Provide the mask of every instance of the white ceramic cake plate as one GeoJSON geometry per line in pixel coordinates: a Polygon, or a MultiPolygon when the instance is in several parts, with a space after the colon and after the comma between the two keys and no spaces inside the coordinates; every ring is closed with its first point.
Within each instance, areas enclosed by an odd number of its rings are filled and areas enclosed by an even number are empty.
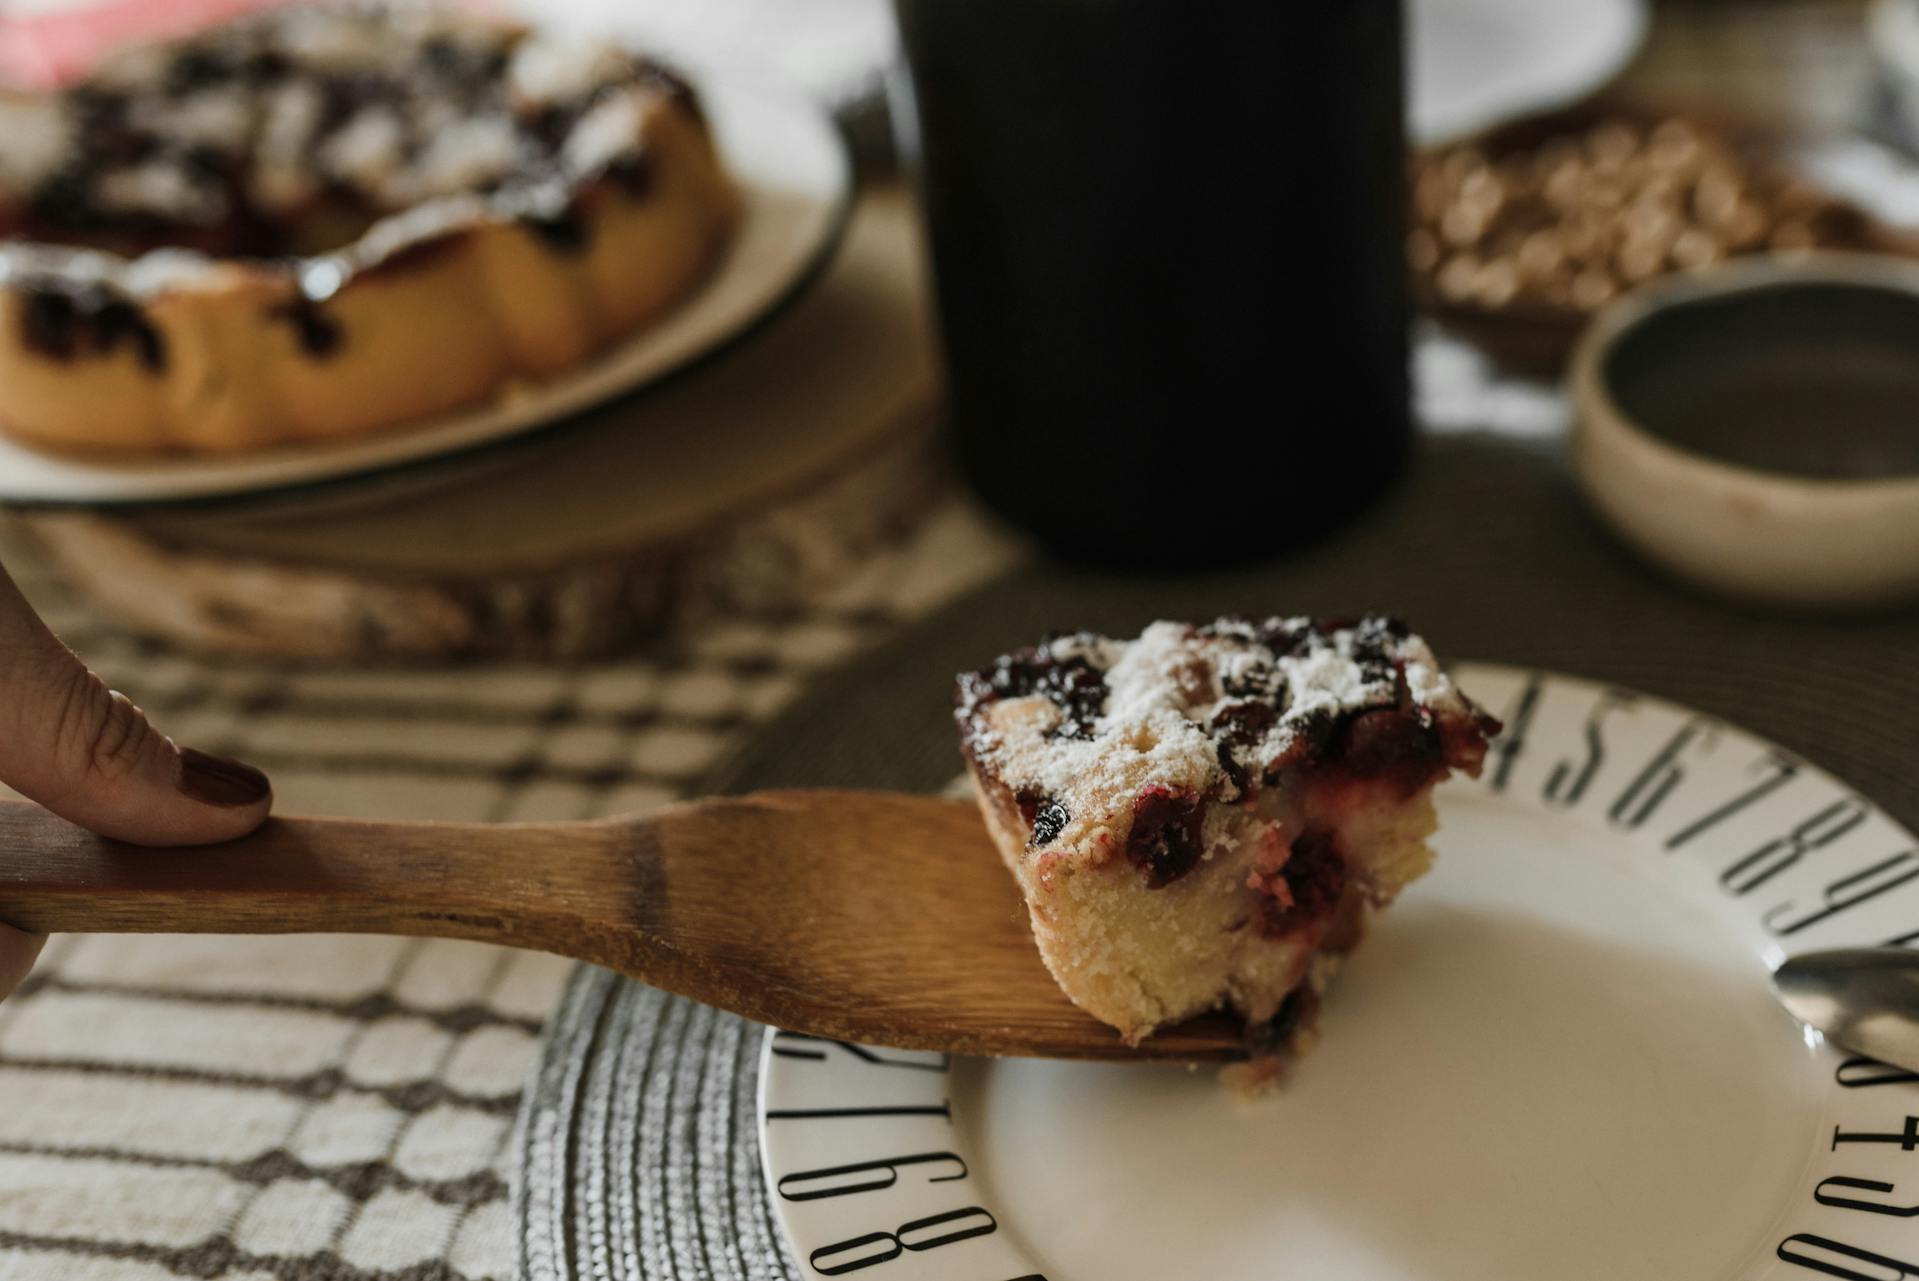
{"type": "Polygon", "coordinates": [[[853,167],[842,136],[822,107],[795,93],[722,77],[705,77],[697,82],[701,100],[727,165],[742,193],[742,219],[734,239],[711,278],[666,317],[576,371],[548,382],[517,388],[485,407],[339,444],[285,448],[228,458],[126,456],[99,460],[40,452],[0,437],[0,502],[50,504],[130,504],[218,498],[301,486],[384,470],[469,450],[553,424],[569,415],[662,378],[740,338],[796,294],[832,256],[850,206],[853,167]]]}
{"type": "Polygon", "coordinates": [[[769,1192],[802,1274],[893,1281],[1646,1281],[1896,1281],[1919,1272],[1919,1078],[1833,1050],[1789,1019],[1768,994],[1768,968],[1796,950],[1919,940],[1919,853],[1913,837],[1835,779],[1734,728],[1653,699],[1560,676],[1474,665],[1458,672],[1463,687],[1507,722],[1482,780],[1445,786],[1436,870],[1402,897],[1342,974],[1322,1014],[1320,1043],[1270,1098],[1237,1099],[1208,1070],[957,1059],[768,1035],[760,1130],[769,1192]]]}
{"type": "Polygon", "coordinates": [[[1650,17],[1644,0],[1415,0],[1409,5],[1409,128],[1420,144],[1441,142],[1479,130],[1516,116],[1568,104],[1609,82],[1627,63],[1643,42],[1650,17]]]}

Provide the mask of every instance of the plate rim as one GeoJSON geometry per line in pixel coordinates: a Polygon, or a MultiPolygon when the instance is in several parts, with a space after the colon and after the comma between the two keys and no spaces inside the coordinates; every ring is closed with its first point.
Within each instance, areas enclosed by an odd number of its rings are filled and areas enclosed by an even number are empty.
{"type": "MultiPolygon", "coordinates": [[[[1652,17],[1649,0],[1604,0],[1625,22],[1617,47],[1607,49],[1605,58],[1595,58],[1584,74],[1545,91],[1536,90],[1526,95],[1505,95],[1505,100],[1467,112],[1443,113],[1437,125],[1417,119],[1413,79],[1418,58],[1411,43],[1413,18],[1409,12],[1406,121],[1410,143],[1419,148],[1439,147],[1461,141],[1508,120],[1564,107],[1604,87],[1619,75],[1644,47],[1650,34],[1652,17]]],[[[1521,12],[1536,12],[1534,5],[1513,6],[1521,12]]],[[[1443,0],[1424,0],[1435,5],[1443,0]]]]}
{"type": "MultiPolygon", "coordinates": [[[[1447,668],[1465,687],[1482,678],[1508,683],[1518,692],[1556,682],[1599,698],[1617,694],[1639,709],[1679,716],[1683,723],[1703,721],[1750,746],[1791,764],[1797,773],[1840,794],[1864,800],[1900,841],[1919,851],[1919,834],[1870,798],[1821,765],[1736,722],[1615,682],[1542,667],[1483,661],[1463,661],[1447,668]]],[[[773,1137],[768,1124],[769,1096],[776,1087],[776,1074],[783,1071],[774,1048],[779,1037],[794,1035],[769,1026],[762,1031],[754,1117],[762,1192],[779,1228],[782,1243],[794,1260],[808,1260],[808,1251],[825,1247],[813,1244],[811,1234],[796,1234],[792,1204],[779,1191],[780,1174],[775,1166],[776,1150],[783,1145],[773,1137]]],[[[1006,1234],[1008,1256],[1034,1271],[1013,1281],[1048,1281],[1019,1234],[1006,1234]]],[[[1808,1239],[1830,1245],[1837,1244],[1799,1232],[1788,1235],[1778,1245],[1778,1260],[1810,1266],[1784,1255],[1786,1245],[1808,1239]]],[[[1779,1273],[1772,1251],[1765,1251],[1766,1276],[1779,1273]]],[[[1775,966],[1782,949],[1775,942],[1762,960],[1775,966]]],[[[1783,1206],[1771,1226],[1787,1223],[1788,1210],[1783,1206]]],[[[1590,815],[1566,813],[1566,821],[1588,822],[1590,815]]],[[[1751,1260],[1728,1259],[1728,1266],[1761,1258],[1756,1252],[1751,1260]]],[[[970,1151],[955,1140],[955,1150],[970,1156],[970,1151]]],[[[925,1281],[940,1281],[944,1274],[929,1276],[925,1281]]],[[[1487,782],[1476,784],[1477,790],[1489,790],[1487,782]]],[[[1808,1157],[1808,1165],[1817,1159],[1817,1150],[1808,1157]]]]}
{"type": "MultiPolygon", "coordinates": [[[[277,502],[428,473],[438,467],[471,463],[527,445],[535,437],[555,439],[589,424],[594,413],[615,403],[647,394],[699,371],[747,343],[791,309],[824,276],[842,246],[856,205],[860,184],[856,158],[843,126],[824,104],[791,87],[762,77],[708,72],[696,77],[696,90],[709,101],[746,101],[781,111],[815,132],[832,161],[832,193],[819,203],[823,215],[815,241],[795,258],[783,283],[700,346],[667,363],[555,413],[511,421],[482,437],[396,458],[258,484],[211,484],[168,494],[15,494],[0,480],[0,507],[28,512],[113,511],[184,511],[277,502]]],[[[545,384],[549,390],[592,375],[658,337],[675,313],[662,317],[545,384]]],[[[449,428],[502,407],[504,391],[472,407],[417,426],[449,428]]],[[[349,452],[386,433],[374,433],[314,449],[322,457],[332,449],[349,452]]],[[[397,426],[390,435],[403,438],[417,427],[397,426]]],[[[713,284],[711,276],[682,305],[713,284]]],[[[27,451],[30,447],[6,440],[6,446],[27,451]]]]}

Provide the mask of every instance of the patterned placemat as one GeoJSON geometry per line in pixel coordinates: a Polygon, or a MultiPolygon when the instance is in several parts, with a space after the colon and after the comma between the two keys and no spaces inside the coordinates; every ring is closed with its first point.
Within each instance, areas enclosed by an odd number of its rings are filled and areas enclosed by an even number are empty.
{"type": "MultiPolygon", "coordinates": [[[[558,1004],[572,964],[558,958],[466,943],[346,936],[254,937],[59,936],[20,992],[0,1005],[0,1281],[509,1281],[518,1239],[507,1203],[513,1122],[543,1024],[558,1004]]],[[[593,817],[650,808],[678,796],[812,677],[1003,564],[1009,548],[960,506],[935,516],[914,541],[878,556],[816,608],[779,618],[723,617],[617,663],[346,671],[205,660],[108,629],[35,565],[29,549],[0,535],[0,555],[57,631],[180,741],[255,761],[272,774],[281,811],[392,818],[507,821],[593,817]]]]}
{"type": "MultiPolygon", "coordinates": [[[[1760,734],[1834,773],[1909,827],[1919,819],[1919,642],[1919,614],[1846,622],[1757,617],[1695,597],[1656,578],[1612,543],[1577,500],[1562,448],[1476,435],[1432,440],[1409,482],[1358,526],[1261,569],[1172,578],[1109,577],[1035,565],[954,604],[807,697],[722,770],[720,787],[852,786],[934,791],[961,769],[949,712],[952,674],[1050,631],[1090,627],[1128,635],[1155,617],[1208,618],[1223,612],[1403,613],[1451,660],[1485,660],[1562,671],[1665,697],[1760,734]]],[[[573,980],[565,1018],[552,1029],[524,1116],[519,1205],[527,1281],[740,1281],[807,1276],[779,1248],[759,1170],[752,1106],[764,1029],[590,970],[573,980]]]]}

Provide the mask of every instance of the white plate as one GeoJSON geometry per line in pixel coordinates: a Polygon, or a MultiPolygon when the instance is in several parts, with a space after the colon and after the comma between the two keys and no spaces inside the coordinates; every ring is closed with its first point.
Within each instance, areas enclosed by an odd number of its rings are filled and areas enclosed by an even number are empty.
{"type": "Polygon", "coordinates": [[[1643,42],[1648,20],[1646,0],[1414,0],[1410,7],[1410,122],[1414,138],[1425,145],[1482,129],[1509,118],[1570,103],[1603,85],[1622,69],[1643,42]]]}
{"type": "Polygon", "coordinates": [[[214,498],[311,484],[381,470],[482,446],[541,427],[660,378],[736,339],[794,295],[827,262],[845,224],[852,188],[851,161],[837,127],[817,104],[796,94],[720,77],[701,79],[698,90],[724,158],[741,191],[743,217],[734,239],[711,279],[666,317],[577,371],[446,418],[344,443],[270,450],[231,458],[166,457],[96,460],[42,453],[0,437],[0,502],[124,504],[214,498]]]}
{"type": "Polygon", "coordinates": [[[760,1128],[770,1194],[803,1273],[892,1281],[1535,1281],[1758,1281],[1919,1278],[1919,1079],[1829,1049],[1770,999],[1766,974],[1787,951],[1919,939],[1919,853],[1913,837],[1831,777],[1744,733],[1669,704],[1574,679],[1468,666],[1460,681],[1508,723],[1481,782],[1447,784],[1435,872],[1408,892],[1342,974],[1322,1016],[1323,1039],[1271,1098],[1241,1101],[1204,1070],[959,1059],[768,1035],[760,1128]]]}

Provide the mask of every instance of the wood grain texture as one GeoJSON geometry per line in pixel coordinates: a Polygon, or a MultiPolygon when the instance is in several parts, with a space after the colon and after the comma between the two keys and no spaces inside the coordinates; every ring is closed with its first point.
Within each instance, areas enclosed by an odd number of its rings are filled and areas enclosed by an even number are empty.
{"type": "Polygon", "coordinates": [[[675,805],[645,816],[586,823],[475,825],[276,819],[240,842],[189,850],[140,849],[100,839],[27,804],[0,805],[0,920],[39,931],[268,933],[364,932],[480,940],[573,956],[762,1022],[836,1039],[957,1053],[1083,1058],[1225,1059],[1239,1055],[1238,1029],[1225,1017],[1210,1017],[1162,1032],[1135,1050],[1067,1000],[1040,963],[1020,900],[971,804],[885,793],[824,790],[777,792],[675,805]]]}

